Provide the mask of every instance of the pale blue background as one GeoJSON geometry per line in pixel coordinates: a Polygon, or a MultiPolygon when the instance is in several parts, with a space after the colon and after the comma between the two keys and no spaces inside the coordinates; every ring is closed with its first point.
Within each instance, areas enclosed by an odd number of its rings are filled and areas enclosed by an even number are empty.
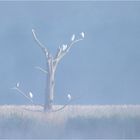
{"type": "Polygon", "coordinates": [[[33,39],[31,31],[33,27],[37,32],[40,39],[48,48],[54,54],[59,45],[64,43],[68,43],[73,33],[78,34],[83,31],[85,32],[85,37],[84,41],[78,43],[61,62],[57,70],[55,96],[55,104],[62,104],[67,102],[66,94],[70,93],[74,98],[81,97],[73,103],[78,104],[140,104],[140,2],[0,2],[0,104],[25,104],[29,102],[15,91],[10,89],[19,81],[21,82],[21,88],[28,92],[31,90],[34,94],[34,101],[37,103],[43,103],[43,100],[45,88],[45,79],[44,74],[34,68],[34,66],[38,66],[45,67],[45,58],[33,39]]]}

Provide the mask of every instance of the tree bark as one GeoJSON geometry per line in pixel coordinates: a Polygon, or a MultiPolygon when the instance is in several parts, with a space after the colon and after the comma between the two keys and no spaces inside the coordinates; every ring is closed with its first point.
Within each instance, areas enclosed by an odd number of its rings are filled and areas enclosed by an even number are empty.
{"type": "Polygon", "coordinates": [[[55,73],[53,63],[53,57],[51,57],[49,58],[47,64],[48,62],[48,68],[47,81],[46,86],[47,84],[46,88],[47,88],[45,92],[45,98],[44,111],[51,110],[53,110],[53,104],[54,98],[54,94],[55,80],[55,73]]]}

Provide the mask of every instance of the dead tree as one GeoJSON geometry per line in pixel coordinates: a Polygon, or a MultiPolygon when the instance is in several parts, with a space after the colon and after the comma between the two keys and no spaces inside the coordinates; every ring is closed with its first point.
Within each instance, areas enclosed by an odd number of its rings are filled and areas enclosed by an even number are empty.
{"type": "MultiPolygon", "coordinates": [[[[54,111],[52,112],[58,111],[64,108],[68,105],[68,103],[59,108],[60,109],[53,110],[54,93],[55,81],[55,75],[56,69],[60,61],[69,51],[74,45],[76,43],[84,39],[84,35],[83,31],[78,38],[75,38],[75,34],[73,34],[70,43],[67,45],[63,45],[59,47],[55,56],[53,57],[46,47],[41,43],[37,37],[36,33],[34,29],[32,29],[32,33],[35,40],[38,45],[41,49],[45,56],[46,64],[46,68],[45,70],[39,67],[35,67],[45,73],[47,75],[46,80],[45,98],[45,102],[43,106],[45,112],[46,111],[54,111]]],[[[22,90],[21,90],[18,82],[17,85],[13,88],[12,89],[16,90],[29,101],[33,104],[35,105],[32,100],[33,96],[32,92],[29,92],[28,95],[22,90]]],[[[71,100],[71,96],[72,95],[68,94],[69,103],[71,100]]]]}
{"type": "Polygon", "coordinates": [[[74,33],[71,39],[71,42],[67,45],[62,45],[62,46],[58,48],[56,55],[53,57],[46,47],[41,43],[37,37],[36,33],[34,29],[32,29],[33,36],[36,42],[43,52],[45,56],[46,60],[46,70],[43,69],[38,67],[38,68],[46,73],[47,73],[46,90],[45,96],[44,111],[48,110],[52,110],[53,108],[54,93],[55,81],[55,75],[56,69],[60,61],[69,51],[74,45],[76,43],[82,40],[83,40],[84,36],[84,35],[83,31],[80,35],[80,38],[75,39],[75,37],[74,33]]]}

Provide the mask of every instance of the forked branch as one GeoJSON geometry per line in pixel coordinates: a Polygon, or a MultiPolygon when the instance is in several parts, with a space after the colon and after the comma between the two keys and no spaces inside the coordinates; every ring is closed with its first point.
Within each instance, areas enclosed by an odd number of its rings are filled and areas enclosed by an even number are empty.
{"type": "Polygon", "coordinates": [[[27,94],[19,88],[20,86],[20,82],[18,82],[15,87],[11,88],[14,90],[16,90],[29,101],[33,104],[33,99],[32,101],[33,96],[32,92],[29,92],[29,96],[25,95],[27,94]]]}
{"type": "Polygon", "coordinates": [[[82,33],[82,37],[74,40],[73,38],[72,42],[68,45],[64,45],[61,47],[59,47],[59,48],[54,59],[54,63],[53,61],[54,65],[55,70],[57,66],[60,61],[69,51],[74,45],[74,44],[78,43],[78,42],[83,40],[84,36],[84,34],[82,31],[81,35],[82,33]]]}
{"type": "Polygon", "coordinates": [[[33,104],[33,100],[28,96],[21,90],[17,87],[15,87],[11,89],[17,90],[20,94],[21,94],[30,102],[33,104]]]}

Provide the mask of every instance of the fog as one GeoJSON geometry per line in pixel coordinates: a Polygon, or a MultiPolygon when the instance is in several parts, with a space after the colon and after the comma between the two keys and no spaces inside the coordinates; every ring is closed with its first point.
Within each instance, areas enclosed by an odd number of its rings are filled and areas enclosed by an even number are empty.
{"type": "Polygon", "coordinates": [[[121,139],[132,139],[140,138],[140,106],[135,104],[140,104],[140,85],[140,18],[140,1],[135,2],[127,1],[123,2],[119,1],[102,1],[98,2],[94,1],[76,1],[78,2],[70,1],[69,2],[63,1],[59,2],[55,1],[20,1],[0,1],[0,90],[0,138],[14,138],[34,139],[60,138],[65,139],[74,138],[85,139],[89,138],[98,139],[102,138],[121,139]],[[43,112],[42,106],[28,106],[29,102],[16,91],[12,89],[19,81],[21,90],[29,94],[35,104],[43,104],[47,75],[35,69],[36,65],[45,69],[46,65],[45,57],[33,38],[32,29],[36,31],[39,39],[48,49],[54,56],[58,47],[69,43],[73,34],[79,36],[81,32],[85,32],[85,37],[83,41],[78,42],[62,60],[59,65],[56,74],[56,82],[54,100],[55,108],[68,102],[67,94],[70,99],[76,99],[62,110],[57,112],[43,112]]]}
{"type": "Polygon", "coordinates": [[[44,103],[44,94],[46,77],[39,71],[34,68],[35,66],[46,67],[45,58],[35,42],[32,35],[31,30],[35,29],[41,42],[55,55],[57,49],[60,45],[69,43],[70,40],[73,33],[77,35],[82,32],[85,32],[85,39],[77,44],[71,49],[69,54],[65,56],[58,67],[56,75],[55,100],[55,104],[65,104],[67,94],[70,94],[74,97],[81,97],[73,104],[139,104],[140,90],[140,67],[139,63],[140,57],[140,17],[139,13],[140,11],[139,2],[85,2],[49,2],[45,1],[41,2],[29,2],[25,1],[20,2],[0,1],[0,17],[1,21],[0,26],[0,62],[1,66],[0,73],[0,104],[28,104],[28,101],[11,89],[17,82],[21,82],[21,88],[27,92],[31,91],[34,95],[34,101],[37,103],[44,103]]]}
{"type": "MultiPolygon", "coordinates": [[[[51,139],[49,138],[67,139],[71,138],[76,139],[96,139],[94,138],[101,139],[99,138],[108,139],[135,139],[140,138],[140,132],[139,134],[140,128],[140,106],[132,105],[127,106],[126,104],[122,106],[68,106],[63,110],[56,112],[52,112],[46,113],[42,112],[42,108],[39,106],[0,106],[0,138],[20,138],[20,139],[24,138],[30,139],[28,138],[35,139],[51,139]]],[[[56,105],[55,108],[59,108],[56,105]]]]}

